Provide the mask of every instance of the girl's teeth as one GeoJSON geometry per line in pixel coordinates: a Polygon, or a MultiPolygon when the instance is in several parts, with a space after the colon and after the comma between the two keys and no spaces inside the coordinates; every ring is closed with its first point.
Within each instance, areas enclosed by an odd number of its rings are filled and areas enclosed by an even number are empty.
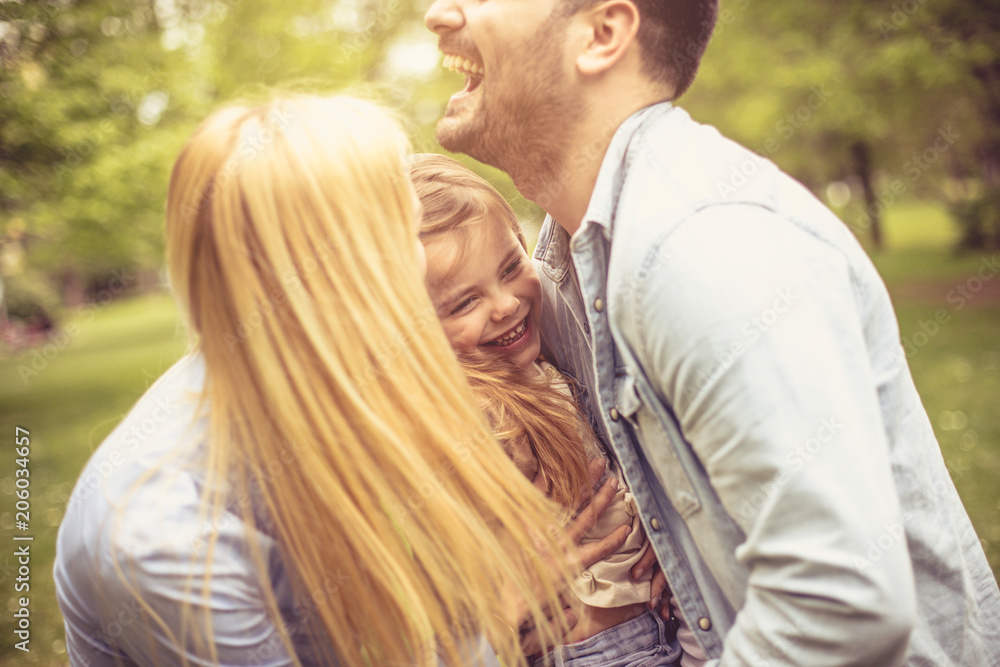
{"type": "Polygon", "coordinates": [[[526,327],[526,318],[510,333],[502,337],[496,339],[492,342],[502,345],[507,344],[515,339],[523,333],[526,327]]]}

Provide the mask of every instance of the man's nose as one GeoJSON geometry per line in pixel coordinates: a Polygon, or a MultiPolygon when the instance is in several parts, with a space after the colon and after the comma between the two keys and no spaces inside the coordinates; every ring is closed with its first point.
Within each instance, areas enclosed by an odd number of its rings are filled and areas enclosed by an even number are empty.
{"type": "Polygon", "coordinates": [[[440,35],[448,31],[461,29],[464,19],[457,0],[437,0],[428,10],[425,16],[425,25],[433,32],[440,35]]]}

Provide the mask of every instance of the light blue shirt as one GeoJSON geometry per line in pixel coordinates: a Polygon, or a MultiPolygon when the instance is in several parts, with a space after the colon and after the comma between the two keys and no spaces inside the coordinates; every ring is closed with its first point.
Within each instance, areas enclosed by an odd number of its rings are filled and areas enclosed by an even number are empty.
{"type": "MultiPolygon", "coordinates": [[[[202,510],[207,415],[198,409],[206,372],[200,355],[184,357],[157,381],[92,456],[78,480],[59,531],[54,572],[58,600],[65,619],[67,652],[73,666],[152,665],[247,665],[286,666],[294,664],[266,608],[265,585],[270,587],[301,664],[320,665],[324,654],[308,635],[306,627],[322,600],[337,595],[343,580],[357,575],[361,563],[331,564],[322,588],[305,598],[294,594],[277,544],[265,530],[268,522],[250,497],[234,497],[220,516],[206,516],[202,510]],[[181,645],[183,601],[190,601],[188,614],[195,627],[203,630],[206,607],[210,615],[217,662],[212,660],[207,646],[194,643],[189,628],[187,641],[181,645]],[[251,556],[251,545],[264,555],[268,581],[263,584],[251,556]],[[261,529],[250,531],[240,517],[248,502],[261,529]],[[206,542],[214,531],[218,536],[211,562],[206,561],[206,542]],[[208,598],[200,593],[204,574],[212,576],[208,598]]],[[[495,657],[481,641],[470,664],[498,665],[495,657]]],[[[279,457],[267,470],[278,475],[284,462],[279,457]]]]}
{"type": "Polygon", "coordinates": [[[572,238],[550,218],[545,221],[534,257],[543,283],[542,348],[549,360],[582,383],[587,411],[624,469],[649,536],[683,615],[707,654],[721,665],[952,665],[989,667],[1000,664],[1000,594],[979,542],[952,483],[910,375],[888,293],[870,261],[846,226],[800,185],[769,162],[694,121],[684,111],[665,102],[637,112],[618,129],[606,153],[582,226],[572,238]]]}

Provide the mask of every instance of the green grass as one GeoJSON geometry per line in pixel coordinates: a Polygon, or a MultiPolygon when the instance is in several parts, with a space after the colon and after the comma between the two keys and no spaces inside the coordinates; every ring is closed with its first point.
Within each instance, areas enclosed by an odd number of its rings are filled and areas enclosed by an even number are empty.
{"type": "Polygon", "coordinates": [[[947,467],[982,542],[995,576],[1000,572],[1000,493],[996,480],[1000,478],[1000,324],[1000,275],[993,275],[965,299],[959,290],[963,286],[976,287],[975,278],[985,262],[1000,253],[955,253],[958,231],[942,208],[919,202],[901,202],[887,211],[884,230],[888,251],[873,254],[873,259],[887,285],[894,302],[903,341],[910,343],[908,358],[914,380],[937,435],[947,467]]]}
{"type": "Polygon", "coordinates": [[[31,653],[25,654],[15,648],[11,616],[15,563],[7,555],[0,557],[0,582],[7,597],[0,629],[0,663],[14,662],[32,665],[66,664],[61,617],[55,599],[52,576],[56,531],[74,483],[86,460],[149,385],[183,353],[186,342],[178,326],[176,312],[171,299],[164,294],[97,307],[87,307],[65,323],[64,331],[76,333],[36,351],[0,361],[0,423],[9,458],[0,481],[0,521],[5,535],[14,532],[13,439],[16,425],[30,430],[31,523],[27,534],[33,536],[30,585],[31,653]]]}
{"type": "MultiPolygon", "coordinates": [[[[0,662],[39,665],[66,664],[61,618],[55,602],[51,573],[56,530],[73,484],[87,458],[151,383],[183,353],[185,343],[171,299],[162,294],[113,304],[99,310],[84,310],[66,325],[77,325],[64,348],[50,347],[51,360],[31,354],[0,360],[0,432],[12,448],[15,425],[31,430],[32,533],[34,537],[31,588],[32,638],[30,655],[14,650],[10,612],[0,619],[0,662]],[[21,380],[34,361],[41,370],[21,380]]],[[[1000,570],[1000,444],[1000,290],[989,295],[985,289],[960,310],[946,300],[948,291],[968,280],[982,264],[980,255],[957,256],[951,251],[956,232],[939,208],[919,203],[900,203],[889,210],[884,228],[890,250],[874,258],[893,295],[903,339],[913,340],[941,309],[950,318],[909,358],[913,375],[938,436],[946,463],[985,548],[995,574],[1000,570]]],[[[13,532],[14,476],[5,472],[0,480],[0,521],[5,533],[13,532]]],[[[12,595],[13,564],[8,556],[0,556],[0,583],[8,596],[12,595]]]]}

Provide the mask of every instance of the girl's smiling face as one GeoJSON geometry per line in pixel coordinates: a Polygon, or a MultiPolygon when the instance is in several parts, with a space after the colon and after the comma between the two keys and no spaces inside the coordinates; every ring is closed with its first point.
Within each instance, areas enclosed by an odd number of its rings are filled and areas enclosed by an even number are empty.
{"type": "Polygon", "coordinates": [[[510,356],[519,367],[527,369],[540,354],[540,337],[538,323],[541,299],[541,286],[537,275],[524,249],[510,228],[502,221],[480,220],[459,230],[435,237],[425,242],[427,262],[427,286],[437,314],[454,349],[466,355],[501,354],[510,356]]]}

